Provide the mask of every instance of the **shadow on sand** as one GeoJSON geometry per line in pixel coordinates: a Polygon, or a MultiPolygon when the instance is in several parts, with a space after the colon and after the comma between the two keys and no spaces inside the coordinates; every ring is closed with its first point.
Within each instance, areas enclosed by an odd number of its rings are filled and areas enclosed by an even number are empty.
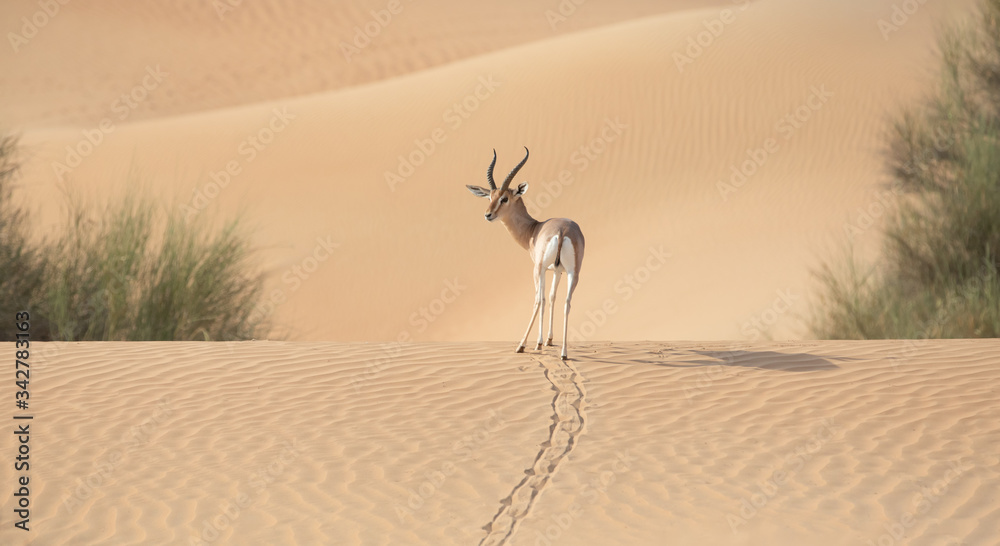
{"type": "MultiPolygon", "coordinates": [[[[692,352],[706,358],[701,360],[693,360],[680,365],[704,366],[711,365],[720,365],[738,367],[749,367],[790,372],[805,372],[836,369],[840,368],[833,360],[845,361],[851,359],[834,357],[827,357],[806,353],[786,353],[771,351],[755,351],[749,350],[727,351],[705,351],[697,350],[692,352]]],[[[660,363],[669,367],[672,363],[660,363]]]]}
{"type": "Polygon", "coordinates": [[[628,356],[618,359],[599,358],[591,359],[585,357],[581,359],[612,364],[649,364],[677,368],[696,368],[710,366],[725,366],[751,368],[790,372],[806,372],[839,369],[835,361],[849,361],[855,359],[840,357],[824,356],[807,353],[787,353],[765,350],[757,351],[744,349],[736,350],[690,350],[665,348],[642,355],[653,358],[635,358],[628,356]]]}

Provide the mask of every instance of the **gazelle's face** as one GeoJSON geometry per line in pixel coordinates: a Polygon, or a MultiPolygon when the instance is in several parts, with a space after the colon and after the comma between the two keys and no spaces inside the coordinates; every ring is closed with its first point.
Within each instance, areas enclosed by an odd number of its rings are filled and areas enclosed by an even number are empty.
{"type": "Polygon", "coordinates": [[[525,156],[511,171],[498,188],[493,176],[493,172],[497,158],[495,150],[492,161],[487,170],[487,180],[491,189],[469,185],[465,186],[475,195],[489,200],[489,204],[484,217],[491,222],[498,218],[503,218],[510,214],[512,207],[517,206],[524,207],[520,201],[529,186],[526,182],[522,183],[514,190],[509,189],[509,185],[528,158],[528,150],[525,146],[525,156]]]}
{"type": "Polygon", "coordinates": [[[528,183],[524,182],[519,185],[516,190],[508,189],[499,189],[491,190],[477,186],[466,186],[474,195],[488,199],[489,203],[485,213],[486,220],[491,222],[499,218],[506,216],[511,209],[512,205],[521,200],[528,187],[528,183]]]}

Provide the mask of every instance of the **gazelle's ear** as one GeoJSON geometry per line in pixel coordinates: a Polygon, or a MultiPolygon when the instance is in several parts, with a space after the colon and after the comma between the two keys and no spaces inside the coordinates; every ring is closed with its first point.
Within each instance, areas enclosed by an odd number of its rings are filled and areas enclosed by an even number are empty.
{"type": "Polygon", "coordinates": [[[479,197],[490,198],[490,192],[482,187],[476,186],[469,185],[465,186],[475,195],[479,197]]]}
{"type": "Polygon", "coordinates": [[[519,196],[524,194],[527,190],[529,186],[530,185],[526,182],[522,182],[524,183],[519,184],[516,191],[514,195],[519,196]]]}

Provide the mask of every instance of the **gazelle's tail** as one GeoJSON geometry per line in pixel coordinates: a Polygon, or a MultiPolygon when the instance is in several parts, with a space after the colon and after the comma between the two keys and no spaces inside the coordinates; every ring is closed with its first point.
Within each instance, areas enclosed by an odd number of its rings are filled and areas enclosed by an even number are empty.
{"type": "Polygon", "coordinates": [[[557,244],[555,261],[554,263],[555,267],[559,267],[561,264],[561,249],[563,242],[564,238],[564,234],[561,229],[558,234],[558,239],[557,244]]]}

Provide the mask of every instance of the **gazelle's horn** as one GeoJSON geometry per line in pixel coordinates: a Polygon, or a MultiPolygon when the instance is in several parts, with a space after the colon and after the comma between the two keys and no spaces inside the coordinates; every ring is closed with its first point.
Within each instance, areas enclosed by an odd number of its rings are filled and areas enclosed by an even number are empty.
{"type": "Polygon", "coordinates": [[[494,154],[493,159],[487,171],[487,179],[491,189],[496,190],[497,188],[493,177],[493,173],[497,158],[495,148],[492,153],[494,154]]]}
{"type": "Polygon", "coordinates": [[[523,166],[526,162],[528,158],[529,153],[527,147],[525,147],[526,153],[525,157],[516,165],[508,175],[503,183],[501,187],[501,191],[505,191],[518,172],[523,166]]]}

